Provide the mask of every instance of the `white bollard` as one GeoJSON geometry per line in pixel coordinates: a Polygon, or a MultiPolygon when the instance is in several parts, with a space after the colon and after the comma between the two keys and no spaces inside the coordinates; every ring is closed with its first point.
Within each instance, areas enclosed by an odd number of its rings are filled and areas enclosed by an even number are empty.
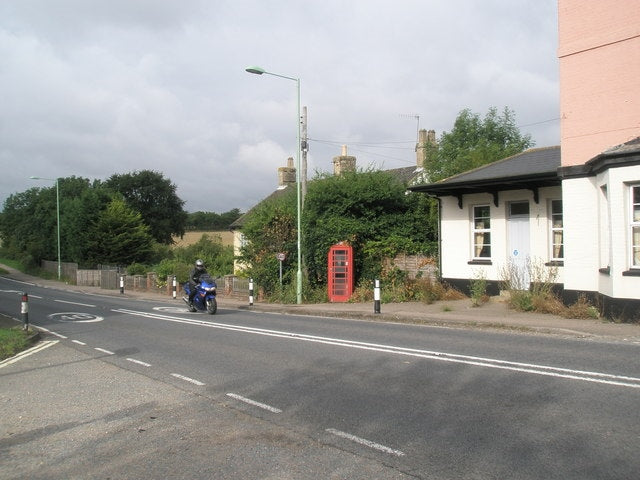
{"type": "Polygon", "coordinates": [[[380,280],[376,279],[374,282],[374,313],[378,314],[381,313],[380,308],[380,280]]]}

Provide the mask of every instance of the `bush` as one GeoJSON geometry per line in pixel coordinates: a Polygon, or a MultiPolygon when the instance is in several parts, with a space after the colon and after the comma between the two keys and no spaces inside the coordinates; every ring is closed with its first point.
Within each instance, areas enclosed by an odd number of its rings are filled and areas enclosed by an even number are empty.
{"type": "Polygon", "coordinates": [[[470,281],[470,289],[472,304],[474,306],[478,306],[482,304],[487,302],[489,298],[486,293],[487,289],[487,281],[485,277],[484,272],[480,271],[476,271],[474,274],[474,278],[470,281]]]}
{"type": "Polygon", "coordinates": [[[144,275],[148,272],[148,268],[144,265],[139,263],[132,263],[132,264],[128,266],[126,270],[128,275],[144,275]]]}

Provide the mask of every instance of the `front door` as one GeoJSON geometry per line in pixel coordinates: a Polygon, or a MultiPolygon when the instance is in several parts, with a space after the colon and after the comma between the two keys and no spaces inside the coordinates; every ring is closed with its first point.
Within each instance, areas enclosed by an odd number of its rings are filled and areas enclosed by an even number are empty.
{"type": "Polygon", "coordinates": [[[528,290],[530,283],[530,242],[529,219],[529,202],[513,202],[507,205],[509,209],[508,222],[508,247],[509,271],[512,288],[523,290],[528,290]]]}

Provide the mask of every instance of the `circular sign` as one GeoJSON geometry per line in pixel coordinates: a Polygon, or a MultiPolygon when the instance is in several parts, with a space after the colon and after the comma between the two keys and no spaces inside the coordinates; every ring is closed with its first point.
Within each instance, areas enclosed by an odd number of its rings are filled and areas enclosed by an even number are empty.
{"type": "Polygon", "coordinates": [[[57,313],[49,315],[48,314],[48,318],[62,322],[89,323],[100,322],[105,318],[95,315],[86,313],[70,312],[64,312],[62,313],[57,313]]]}
{"type": "Polygon", "coordinates": [[[513,255],[516,256],[520,255],[519,254],[519,252],[517,249],[513,251],[513,255]]]}
{"type": "Polygon", "coordinates": [[[284,253],[278,253],[276,256],[279,261],[284,261],[286,258],[286,254],[284,253]]]}

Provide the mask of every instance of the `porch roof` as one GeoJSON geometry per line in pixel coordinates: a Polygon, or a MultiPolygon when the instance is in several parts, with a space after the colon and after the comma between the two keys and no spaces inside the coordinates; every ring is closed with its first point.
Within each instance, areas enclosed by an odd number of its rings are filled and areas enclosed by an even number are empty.
{"type": "Polygon", "coordinates": [[[474,193],[491,193],[495,195],[500,191],[522,189],[531,189],[536,191],[540,187],[561,185],[561,179],[557,171],[561,165],[560,146],[535,148],[448,178],[432,183],[412,186],[408,190],[426,193],[433,196],[456,196],[460,199],[462,195],[474,193]]]}

